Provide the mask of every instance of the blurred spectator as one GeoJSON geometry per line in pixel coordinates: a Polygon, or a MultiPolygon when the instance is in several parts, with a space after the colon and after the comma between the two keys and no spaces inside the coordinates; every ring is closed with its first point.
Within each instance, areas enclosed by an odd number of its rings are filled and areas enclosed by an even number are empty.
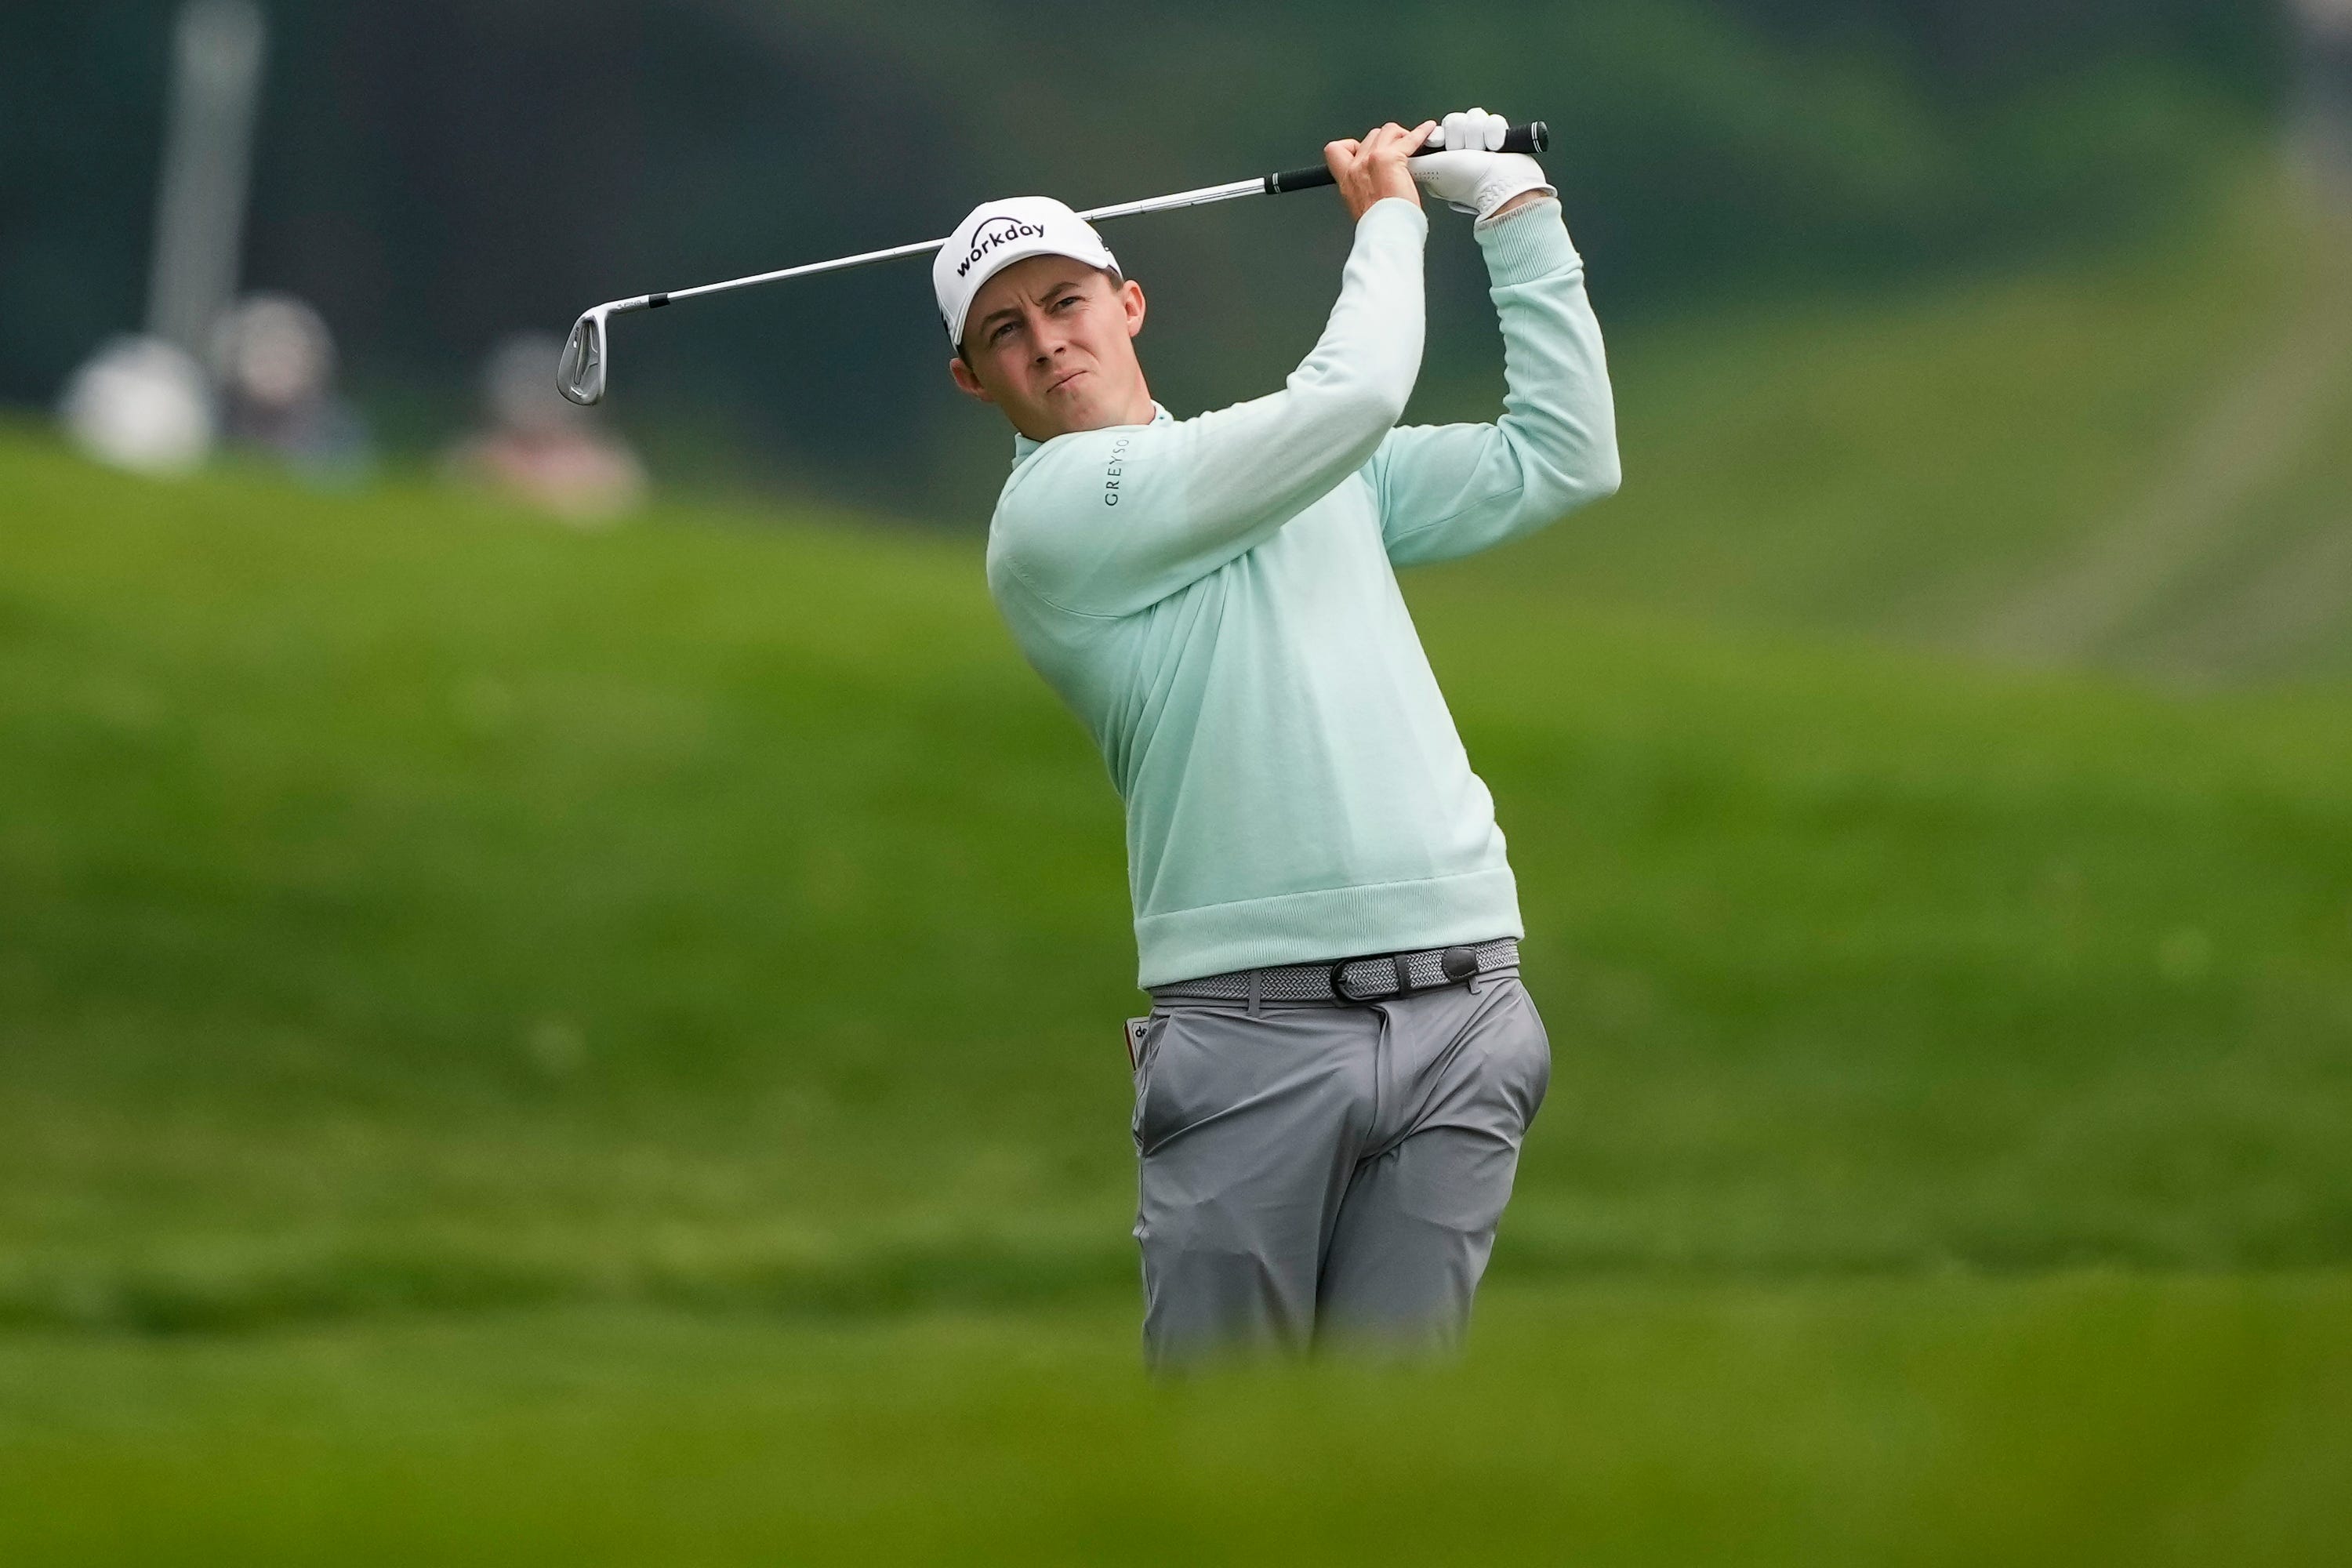
{"type": "Polygon", "coordinates": [[[169,342],[152,336],[122,336],[107,342],[72,375],[60,399],[59,413],[69,435],[87,456],[111,466],[154,475],[184,475],[204,464],[215,438],[212,392],[204,370],[191,355],[169,342]]]}
{"type": "Polygon", "coordinates": [[[308,479],[329,483],[354,482],[364,477],[369,459],[367,436],[360,418],[334,392],[335,350],[328,326],[312,307],[289,295],[262,293],[246,297],[222,318],[214,332],[212,348],[226,438],[236,444],[271,456],[308,479]]]}
{"type": "Polygon", "coordinates": [[[483,382],[488,428],[465,441],[450,454],[450,468],[461,477],[484,483],[572,522],[585,524],[607,521],[638,506],[646,489],[642,466],[625,444],[602,427],[591,412],[566,401],[556,388],[555,370],[562,344],[551,335],[526,333],[507,337],[489,355],[483,382]]]}

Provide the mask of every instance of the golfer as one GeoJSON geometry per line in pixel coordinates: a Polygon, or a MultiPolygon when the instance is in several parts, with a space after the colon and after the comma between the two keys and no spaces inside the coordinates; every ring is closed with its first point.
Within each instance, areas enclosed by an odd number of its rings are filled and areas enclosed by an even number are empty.
{"type": "Polygon", "coordinates": [[[986,580],[1024,654],[1088,728],[1124,800],[1134,924],[1150,1016],[1131,1023],[1147,1362],[1163,1370],[1232,1349],[1299,1350],[1334,1339],[1439,1349],[1459,1340],[1511,1188],[1519,1146],[1549,1081],[1549,1039],[1517,968],[1521,911],[1488,791],[1473,772],[1398,588],[1395,568],[1462,557],[1526,533],[1618,487],[1613,414],[1601,338],[1554,190],[1531,157],[1497,152],[1506,121],[1475,109],[1444,118],[1443,151],[1408,159],[1439,127],[1386,125],[1324,150],[1355,226],[1338,300],[1319,341],[1279,392],[1180,421],[1151,397],[1135,350],[1146,298],[1091,227],[1058,201],[1021,196],[976,207],[938,255],[933,278],[959,388],[1002,409],[1015,430],[1013,463],[991,521],[986,580]],[[1400,427],[1424,343],[1423,188],[1475,218],[1507,352],[1507,409],[1498,423],[1400,427]]]}

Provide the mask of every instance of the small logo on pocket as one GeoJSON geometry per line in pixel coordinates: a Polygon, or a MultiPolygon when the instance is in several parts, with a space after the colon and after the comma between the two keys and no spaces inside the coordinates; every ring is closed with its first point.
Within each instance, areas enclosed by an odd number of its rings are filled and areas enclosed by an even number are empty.
{"type": "Polygon", "coordinates": [[[1148,1017],[1131,1018],[1124,1022],[1123,1036],[1131,1074],[1139,1068],[1145,1037],[1150,1021],[1148,1017]]]}

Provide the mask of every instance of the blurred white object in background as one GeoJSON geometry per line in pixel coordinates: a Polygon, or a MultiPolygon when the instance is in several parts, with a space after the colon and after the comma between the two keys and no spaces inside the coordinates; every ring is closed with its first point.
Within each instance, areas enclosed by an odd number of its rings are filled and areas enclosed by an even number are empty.
{"type": "Polygon", "coordinates": [[[60,398],[60,413],[74,441],[100,462],[152,474],[183,474],[201,465],[212,451],[217,427],[212,391],[198,354],[205,352],[214,324],[235,292],[240,261],[253,127],[266,45],[265,19],[254,0],[192,0],[179,12],[149,291],[147,336],[113,338],[75,373],[60,398]]]}
{"type": "Polygon", "coordinates": [[[215,422],[211,389],[203,367],[181,347],[156,338],[126,336],[110,341],[72,376],[60,400],[60,415],[69,435],[86,454],[106,464],[152,475],[180,475],[201,466],[213,449],[215,422]]]}
{"type": "Polygon", "coordinates": [[[608,521],[641,504],[646,489],[643,468],[625,443],[604,428],[591,411],[569,402],[558,391],[551,370],[562,347],[559,340],[544,333],[520,333],[503,340],[488,358],[483,381],[488,426],[452,450],[449,467],[461,477],[484,482],[515,498],[576,523],[608,521]]]}
{"type": "Polygon", "coordinates": [[[278,293],[257,293],[248,296],[219,319],[211,336],[212,365],[222,400],[224,434],[231,443],[268,455],[309,478],[329,483],[362,478],[369,458],[365,429],[357,416],[334,392],[336,356],[331,332],[319,312],[299,298],[278,293]]]}

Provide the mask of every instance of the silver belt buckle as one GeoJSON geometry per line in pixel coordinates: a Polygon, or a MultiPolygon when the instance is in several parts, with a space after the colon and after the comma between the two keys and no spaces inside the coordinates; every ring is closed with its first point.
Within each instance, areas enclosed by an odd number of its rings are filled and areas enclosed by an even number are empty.
{"type": "Polygon", "coordinates": [[[1412,994],[1421,990],[1433,990],[1471,981],[1482,971],[1477,948],[1470,944],[1453,944],[1440,950],[1418,950],[1436,952],[1442,979],[1432,985],[1417,987],[1412,984],[1408,963],[1414,952],[1367,955],[1333,963],[1327,980],[1336,999],[1354,1005],[1412,994]],[[1377,995],[1360,996],[1349,991],[1343,981],[1344,970],[1353,965],[1384,962],[1391,965],[1394,981],[1394,990],[1377,995]]]}

